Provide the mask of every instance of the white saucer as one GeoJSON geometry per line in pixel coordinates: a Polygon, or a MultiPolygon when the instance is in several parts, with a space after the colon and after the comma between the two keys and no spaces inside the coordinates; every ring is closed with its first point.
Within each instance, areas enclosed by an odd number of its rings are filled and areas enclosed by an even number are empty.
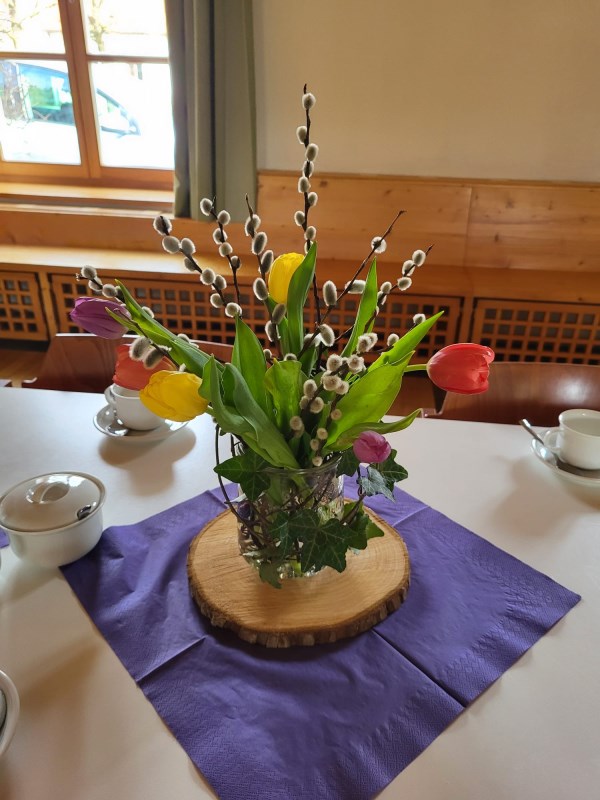
{"type": "MultiPolygon", "coordinates": [[[[538,459],[561,478],[573,483],[584,486],[600,488],[600,477],[590,477],[569,472],[562,469],[557,466],[555,455],[550,447],[541,444],[538,440],[532,439],[531,446],[538,459]]],[[[554,427],[539,432],[542,439],[546,440],[550,433],[554,431],[554,427]]]]}
{"type": "MultiPolygon", "coordinates": [[[[115,422],[114,410],[107,404],[95,414],[93,421],[95,426],[100,432],[112,438],[131,441],[148,442],[160,440],[165,438],[186,426],[188,422],[180,422],[169,420],[163,420],[158,427],[150,430],[139,430],[127,429],[123,426],[122,430],[117,429],[113,430],[109,429],[110,424],[115,422]]],[[[120,423],[116,420],[117,425],[120,423]]]]}

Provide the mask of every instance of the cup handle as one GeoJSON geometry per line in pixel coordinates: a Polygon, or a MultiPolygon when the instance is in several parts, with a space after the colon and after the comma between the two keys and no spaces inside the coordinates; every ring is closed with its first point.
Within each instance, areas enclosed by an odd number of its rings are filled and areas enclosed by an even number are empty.
{"type": "Polygon", "coordinates": [[[4,672],[0,671],[0,690],[4,695],[6,702],[6,713],[4,722],[0,729],[0,758],[7,749],[13,737],[16,727],[19,714],[20,704],[18,692],[13,682],[4,672]]]}
{"type": "Polygon", "coordinates": [[[557,428],[553,428],[546,432],[543,438],[545,446],[553,452],[557,451],[558,447],[558,435],[561,429],[557,428]]]}
{"type": "Polygon", "coordinates": [[[115,409],[115,399],[113,391],[112,384],[105,389],[104,394],[106,400],[111,408],[115,409]]]}

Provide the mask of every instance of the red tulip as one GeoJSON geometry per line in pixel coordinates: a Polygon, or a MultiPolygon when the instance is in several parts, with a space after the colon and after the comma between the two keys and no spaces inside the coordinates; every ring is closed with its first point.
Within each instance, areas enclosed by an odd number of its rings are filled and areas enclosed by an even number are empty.
{"type": "Polygon", "coordinates": [[[434,384],[443,390],[461,394],[471,394],[482,393],[488,389],[489,365],[494,359],[495,355],[491,348],[473,343],[460,343],[447,346],[438,351],[429,361],[427,365],[427,373],[434,384]]]}
{"type": "Polygon", "coordinates": [[[175,370],[173,362],[165,356],[152,368],[147,368],[142,361],[133,360],[129,355],[130,348],[130,344],[121,344],[116,347],[117,355],[115,370],[113,377],[113,383],[125,388],[139,391],[145,388],[151,376],[155,373],[162,370],[175,370]]]}

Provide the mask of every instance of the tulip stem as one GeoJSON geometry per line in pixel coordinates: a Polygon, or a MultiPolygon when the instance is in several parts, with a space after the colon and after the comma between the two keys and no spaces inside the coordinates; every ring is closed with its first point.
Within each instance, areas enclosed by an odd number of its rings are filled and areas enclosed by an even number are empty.
{"type": "Polygon", "coordinates": [[[426,362],[425,364],[417,364],[409,365],[405,368],[404,372],[406,373],[410,372],[423,371],[427,370],[427,366],[426,362]]]}

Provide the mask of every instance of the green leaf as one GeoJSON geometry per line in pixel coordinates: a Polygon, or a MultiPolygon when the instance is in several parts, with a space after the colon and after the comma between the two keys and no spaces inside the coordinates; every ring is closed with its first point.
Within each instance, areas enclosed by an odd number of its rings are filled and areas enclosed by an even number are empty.
{"type": "MultiPolygon", "coordinates": [[[[145,336],[157,345],[171,348],[169,355],[177,365],[184,364],[189,371],[203,378],[204,369],[211,357],[190,343],[178,337],[146,313],[127,289],[120,281],[115,281],[122,292],[124,302],[134,321],[145,336]]],[[[223,365],[217,362],[217,372],[223,372],[223,365]]]]}
{"type": "Polygon", "coordinates": [[[236,408],[224,402],[222,394],[222,376],[218,373],[214,357],[212,357],[204,373],[203,383],[200,389],[200,394],[210,401],[212,413],[217,423],[224,432],[232,433],[240,438],[259,455],[269,462],[269,453],[260,446],[253,427],[245,418],[238,413],[236,408]]]}
{"type": "Polygon", "coordinates": [[[395,364],[404,361],[407,357],[413,353],[417,346],[441,316],[445,313],[441,311],[432,317],[427,319],[415,326],[399,339],[391,349],[381,354],[377,360],[370,366],[369,372],[379,369],[382,366],[388,364],[395,364]]]}
{"type": "Polygon", "coordinates": [[[314,345],[310,345],[307,349],[300,357],[300,362],[303,371],[307,376],[311,375],[313,369],[317,358],[317,347],[314,345]]]}
{"type": "MultiPolygon", "coordinates": [[[[288,322],[285,316],[284,319],[277,325],[279,336],[281,340],[281,347],[284,354],[291,352],[288,329],[288,322]]],[[[265,302],[270,315],[272,314],[273,310],[277,304],[274,299],[269,296],[265,302]]]]}
{"type": "Polygon", "coordinates": [[[232,362],[241,373],[249,388],[252,395],[266,414],[270,415],[272,408],[264,386],[264,376],[267,369],[265,357],[262,345],[253,330],[238,316],[236,320],[236,329],[235,342],[232,355],[232,362]]]}
{"type": "Polygon", "coordinates": [[[303,346],[304,332],[304,307],[308,293],[315,271],[317,245],[314,241],[303,261],[293,274],[288,290],[287,305],[287,312],[289,347],[289,352],[298,354],[303,346]]]}
{"type": "Polygon", "coordinates": [[[407,361],[393,365],[385,365],[373,372],[369,371],[353,382],[348,392],[336,406],[342,413],[341,419],[333,422],[329,429],[329,438],[323,452],[326,454],[344,447],[338,447],[338,439],[347,431],[354,427],[370,422],[379,422],[388,411],[400,390],[403,374],[407,361]]]}
{"type": "Polygon", "coordinates": [[[355,350],[358,339],[365,331],[367,324],[373,315],[376,307],[378,288],[377,283],[376,260],[374,259],[368,273],[365,284],[365,288],[362,294],[356,319],[350,336],[343,350],[341,355],[345,357],[350,356],[355,350]]]}
{"type": "Polygon", "coordinates": [[[365,534],[367,541],[372,538],[376,538],[381,537],[385,535],[384,530],[377,525],[366,513],[365,515],[367,518],[367,526],[366,524],[365,534]]]}
{"type": "Polygon", "coordinates": [[[224,403],[222,396],[222,379],[217,368],[217,363],[215,358],[211,357],[204,371],[203,382],[199,391],[200,395],[210,402],[215,420],[224,432],[233,433],[242,436],[242,430],[247,426],[243,418],[237,413],[235,409],[224,403]]]}
{"type": "Polygon", "coordinates": [[[261,562],[259,565],[259,576],[261,581],[268,583],[275,588],[278,589],[282,588],[278,572],[278,564],[270,562],[261,562]]]}
{"type": "Polygon", "coordinates": [[[289,529],[289,514],[280,511],[269,525],[269,536],[275,541],[280,542],[276,550],[282,563],[295,551],[296,543],[289,529]]]}
{"type": "Polygon", "coordinates": [[[243,492],[249,500],[254,501],[267,489],[270,483],[269,477],[262,471],[270,465],[253,450],[248,449],[242,454],[231,458],[221,463],[214,468],[215,472],[225,478],[239,484],[243,492]]]}
{"type": "Polygon", "coordinates": [[[367,475],[359,477],[359,482],[365,495],[372,496],[382,494],[391,500],[394,500],[393,489],[390,489],[389,484],[381,473],[370,465],[367,469],[367,475]]]}
{"type": "Polygon", "coordinates": [[[357,472],[360,463],[354,454],[352,449],[348,447],[342,454],[337,470],[337,475],[345,475],[352,476],[357,472]]]}
{"type": "Polygon", "coordinates": [[[303,543],[301,551],[301,565],[304,572],[312,568],[319,570],[325,566],[330,566],[340,573],[346,568],[346,554],[350,532],[347,526],[337,519],[329,519],[325,524],[321,523],[318,513],[314,510],[303,510],[292,516],[289,521],[290,533],[303,543]]]}
{"type": "Polygon", "coordinates": [[[397,450],[392,450],[390,454],[386,460],[378,465],[377,469],[383,476],[392,488],[394,484],[409,477],[406,469],[395,461],[395,458],[397,454],[397,450]]]}
{"type": "Polygon", "coordinates": [[[233,364],[227,364],[224,369],[223,378],[224,383],[228,382],[232,385],[231,400],[237,412],[252,429],[253,433],[249,438],[247,429],[242,437],[249,446],[261,455],[266,451],[267,455],[266,460],[275,467],[285,467],[298,468],[298,464],[282,434],[264,412],[253,397],[240,371],[233,364]]]}
{"type": "Polygon", "coordinates": [[[279,430],[286,433],[290,431],[289,422],[291,417],[299,414],[299,403],[303,393],[303,385],[306,378],[303,372],[299,361],[275,361],[264,375],[264,386],[272,399],[275,415],[275,421],[279,430]]]}
{"type": "Polygon", "coordinates": [[[392,422],[374,422],[360,423],[351,427],[340,436],[335,443],[337,449],[347,448],[365,431],[374,431],[383,434],[383,435],[405,429],[421,414],[422,409],[416,409],[415,411],[399,420],[392,422]]]}

